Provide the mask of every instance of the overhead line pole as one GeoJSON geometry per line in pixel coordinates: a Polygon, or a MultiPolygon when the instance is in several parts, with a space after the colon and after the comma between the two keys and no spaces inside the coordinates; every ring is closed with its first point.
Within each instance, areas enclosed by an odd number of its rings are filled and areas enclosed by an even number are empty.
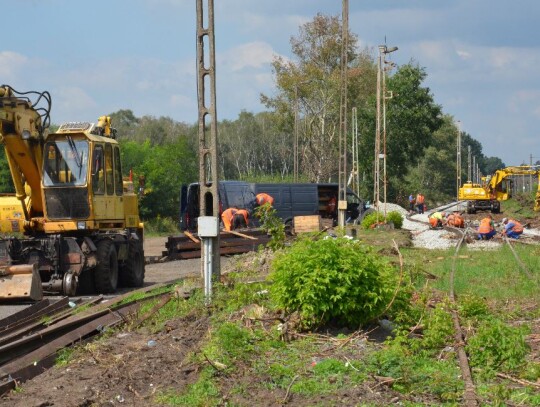
{"type": "Polygon", "coordinates": [[[207,0],[207,10],[204,10],[203,0],[197,0],[196,4],[197,20],[197,75],[198,117],[199,157],[199,193],[200,211],[198,221],[198,233],[201,240],[201,267],[204,280],[204,288],[206,303],[210,303],[212,292],[212,280],[220,278],[219,232],[218,161],[217,136],[217,124],[215,74],[215,48],[214,25],[214,0],[207,0]],[[209,49],[207,67],[205,64],[205,37],[208,41],[209,49]],[[209,88],[209,101],[205,100],[205,80],[209,88]],[[204,20],[205,14],[207,16],[206,27],[204,20]],[[209,118],[209,129],[207,124],[209,118]]]}
{"type": "Polygon", "coordinates": [[[348,0],[343,0],[342,5],[342,42],[341,57],[340,110],[339,152],[339,175],[338,180],[339,184],[338,203],[338,227],[345,227],[347,204],[346,196],[347,184],[347,94],[347,84],[348,54],[348,25],[349,7],[348,0]]]}

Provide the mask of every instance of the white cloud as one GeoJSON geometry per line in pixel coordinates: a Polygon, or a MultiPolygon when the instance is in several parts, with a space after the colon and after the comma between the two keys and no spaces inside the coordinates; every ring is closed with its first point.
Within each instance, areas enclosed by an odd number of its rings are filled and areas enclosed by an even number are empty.
{"type": "Polygon", "coordinates": [[[0,51],[0,76],[3,82],[9,81],[13,81],[17,76],[17,74],[23,66],[24,67],[28,63],[29,59],[25,56],[21,54],[15,52],[9,51],[0,51]]]}
{"type": "Polygon", "coordinates": [[[88,110],[93,111],[98,105],[94,99],[85,92],[85,90],[79,87],[71,86],[62,86],[54,90],[53,101],[53,106],[58,107],[58,110],[62,111],[62,116],[71,118],[66,120],[78,120],[82,117],[88,117],[88,110]]]}
{"type": "Polygon", "coordinates": [[[219,67],[222,64],[229,70],[233,72],[240,71],[247,68],[254,68],[259,69],[271,63],[275,53],[270,45],[264,42],[250,42],[230,49],[225,52],[220,54],[217,58],[217,63],[219,67]]]}

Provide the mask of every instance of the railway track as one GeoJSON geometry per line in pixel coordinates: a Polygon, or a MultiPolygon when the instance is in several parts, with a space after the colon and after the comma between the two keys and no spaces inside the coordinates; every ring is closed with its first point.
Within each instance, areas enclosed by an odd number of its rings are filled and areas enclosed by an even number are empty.
{"type": "MultiPolygon", "coordinates": [[[[455,277],[458,267],[457,263],[459,256],[459,252],[467,241],[471,242],[476,240],[476,232],[469,220],[463,230],[452,226],[444,226],[443,229],[456,235],[458,240],[454,247],[454,252],[452,256],[452,263],[449,278],[449,289],[448,294],[450,302],[450,307],[449,312],[453,321],[454,333],[455,347],[462,378],[464,385],[463,405],[471,407],[480,405],[481,401],[477,395],[468,357],[465,350],[465,347],[467,339],[461,326],[457,303],[454,283],[455,277]]],[[[519,240],[511,240],[504,236],[501,241],[510,248],[519,267],[526,276],[533,281],[535,277],[520,258],[513,246],[515,244],[530,244],[530,242],[519,240]]],[[[429,223],[413,218],[410,215],[406,218],[412,222],[423,223],[429,228],[429,223]]],[[[443,211],[456,205],[452,204],[441,208],[437,208],[438,211],[443,211]]],[[[538,236],[528,236],[528,240],[538,241],[538,236]]]]}

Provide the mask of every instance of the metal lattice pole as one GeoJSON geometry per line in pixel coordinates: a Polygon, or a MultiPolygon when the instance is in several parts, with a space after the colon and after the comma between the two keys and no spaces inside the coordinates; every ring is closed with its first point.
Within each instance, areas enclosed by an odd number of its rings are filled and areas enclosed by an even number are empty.
{"type": "Polygon", "coordinates": [[[347,203],[346,197],[347,183],[346,177],[347,171],[347,79],[348,57],[348,23],[349,7],[348,0],[343,0],[342,5],[342,38],[341,61],[341,84],[340,88],[341,92],[340,103],[340,120],[339,143],[339,175],[338,179],[339,185],[338,210],[338,227],[345,227],[347,203]]]}
{"type": "Polygon", "coordinates": [[[196,4],[197,16],[197,74],[199,157],[200,214],[198,222],[199,232],[201,239],[201,267],[205,282],[205,294],[207,302],[210,301],[212,289],[212,279],[218,279],[220,274],[219,232],[218,160],[217,141],[217,126],[215,72],[214,6],[214,0],[207,0],[207,10],[203,10],[203,0],[197,0],[196,4]],[[208,66],[205,66],[205,56],[204,41],[207,37],[209,47],[208,66]],[[205,101],[205,80],[208,80],[209,90],[209,101],[205,101]],[[207,27],[204,26],[203,17],[206,13],[207,17],[207,27]]]}

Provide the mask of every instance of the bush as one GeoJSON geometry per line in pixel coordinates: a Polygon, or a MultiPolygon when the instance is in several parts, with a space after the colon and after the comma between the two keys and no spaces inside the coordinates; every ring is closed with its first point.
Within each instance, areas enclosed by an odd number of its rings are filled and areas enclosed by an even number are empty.
{"type": "MultiPolygon", "coordinates": [[[[366,215],[362,221],[361,225],[363,229],[370,229],[377,221],[382,222],[384,221],[384,214],[380,212],[373,212],[366,215]]],[[[401,229],[403,222],[403,216],[399,212],[395,211],[391,211],[387,213],[386,219],[388,223],[393,223],[395,229],[401,229]]]]}
{"type": "Polygon", "coordinates": [[[270,277],[273,282],[271,294],[276,304],[290,312],[298,311],[306,327],[329,322],[351,326],[357,326],[378,316],[389,302],[394,290],[390,271],[391,267],[386,263],[369,247],[359,242],[343,238],[313,241],[308,239],[298,241],[287,251],[278,254],[272,264],[272,271],[270,277]]]}
{"type": "Polygon", "coordinates": [[[528,328],[524,326],[518,327],[512,327],[497,319],[489,318],[482,323],[473,337],[468,340],[467,351],[470,354],[471,366],[486,369],[486,374],[490,371],[511,371],[523,366],[525,362],[525,357],[528,352],[528,346],[525,340],[528,328]]]}
{"type": "Polygon", "coordinates": [[[265,205],[260,206],[255,209],[255,215],[260,221],[261,229],[272,237],[267,246],[274,250],[283,248],[286,236],[285,233],[285,226],[282,221],[277,215],[277,211],[268,203],[263,204],[265,205]]]}
{"type": "Polygon", "coordinates": [[[152,235],[165,234],[163,233],[170,234],[174,234],[179,232],[177,224],[172,218],[156,216],[158,217],[149,220],[144,223],[145,229],[145,234],[152,235]]]}

